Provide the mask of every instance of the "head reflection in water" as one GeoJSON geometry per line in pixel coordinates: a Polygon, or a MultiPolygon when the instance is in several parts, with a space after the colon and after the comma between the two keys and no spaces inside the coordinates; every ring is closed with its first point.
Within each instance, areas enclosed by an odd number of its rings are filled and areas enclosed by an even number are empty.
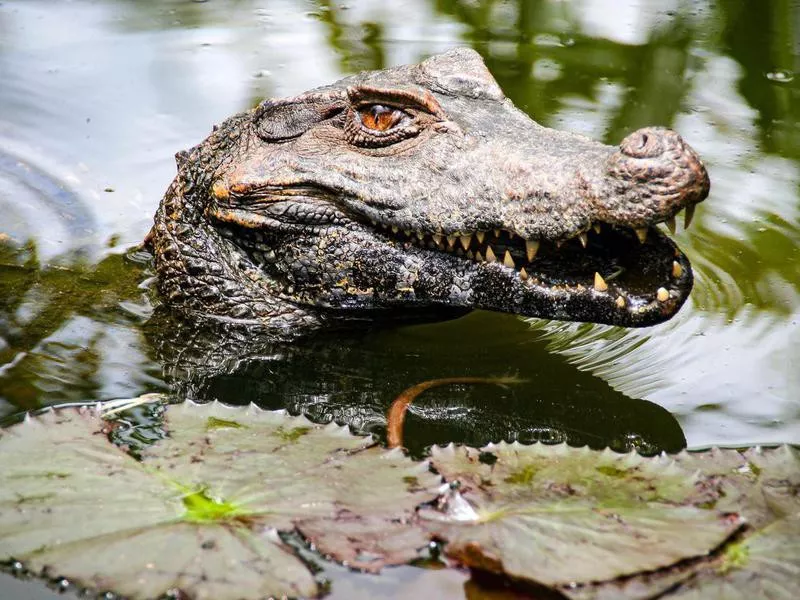
{"type": "Polygon", "coordinates": [[[403,427],[403,444],[416,456],[433,444],[461,443],[479,447],[489,442],[558,443],[652,454],[678,451],[687,445],[680,426],[670,412],[651,402],[632,399],[611,389],[605,382],[568,364],[547,352],[542,343],[531,343],[531,333],[517,320],[485,314],[463,321],[388,331],[319,336],[289,345],[230,336],[230,332],[192,327],[173,320],[165,313],[157,313],[146,330],[165,367],[165,375],[178,396],[201,401],[217,400],[233,405],[253,402],[265,409],[284,409],[316,421],[346,423],[358,432],[371,433],[385,440],[388,410],[398,395],[417,383],[448,377],[509,377],[518,381],[505,386],[456,383],[427,390],[413,401],[403,427]]]}

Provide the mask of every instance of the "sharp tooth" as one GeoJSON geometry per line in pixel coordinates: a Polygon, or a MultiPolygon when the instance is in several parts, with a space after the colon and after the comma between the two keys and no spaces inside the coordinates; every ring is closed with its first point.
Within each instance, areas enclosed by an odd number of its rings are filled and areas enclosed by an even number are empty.
{"type": "Polygon", "coordinates": [[[685,209],[684,224],[684,228],[687,229],[689,228],[691,222],[692,222],[695,211],[695,205],[690,205],[685,209]]]}
{"type": "Polygon", "coordinates": [[[472,251],[468,251],[466,254],[467,258],[472,259],[474,258],[474,255],[472,251]]]}
{"type": "Polygon", "coordinates": [[[514,269],[515,268],[515,264],[511,255],[510,256],[510,251],[506,250],[503,261],[503,263],[506,267],[514,269]]]}
{"type": "Polygon", "coordinates": [[[672,274],[673,278],[679,278],[682,276],[683,272],[682,266],[677,261],[673,261],[672,268],[672,274]]]}
{"type": "Polygon", "coordinates": [[[475,233],[475,235],[477,239],[479,244],[483,244],[483,243],[485,236],[485,232],[481,231],[475,233]]]}
{"type": "Polygon", "coordinates": [[[658,301],[663,302],[664,302],[669,299],[669,294],[668,290],[662,287],[658,288],[656,296],[658,301]]]}
{"type": "Polygon", "coordinates": [[[626,304],[625,300],[622,296],[618,296],[615,301],[617,307],[621,309],[625,308],[626,304]]]}
{"type": "Polygon", "coordinates": [[[525,245],[526,243],[526,248],[527,258],[529,262],[533,261],[538,251],[540,243],[539,240],[526,240],[525,245]]]}
{"type": "Polygon", "coordinates": [[[598,223],[594,223],[593,226],[592,226],[595,232],[595,233],[600,234],[602,230],[601,225],[599,222],[598,223]]]}
{"type": "Polygon", "coordinates": [[[581,243],[584,248],[586,248],[588,241],[588,237],[586,233],[580,233],[578,236],[581,243]]]}
{"type": "Polygon", "coordinates": [[[447,237],[447,244],[449,249],[453,248],[458,238],[454,235],[450,235],[448,236],[447,237]]]}
{"type": "Polygon", "coordinates": [[[425,235],[423,232],[417,230],[416,235],[419,240],[423,240],[425,235]]]}
{"type": "Polygon", "coordinates": [[[464,256],[464,252],[459,246],[457,249],[456,247],[455,254],[458,256],[464,256]]]}
{"type": "Polygon", "coordinates": [[[564,240],[557,240],[556,239],[555,244],[558,250],[559,249],[563,246],[564,240]]]}
{"type": "Polygon", "coordinates": [[[510,240],[512,240],[514,239],[516,235],[515,232],[511,231],[508,231],[508,236],[510,240]]]}
{"type": "Polygon", "coordinates": [[[373,226],[373,227],[377,227],[377,221],[373,220],[370,220],[370,221],[373,226]]]}
{"type": "Polygon", "coordinates": [[[393,233],[398,233],[399,231],[399,227],[395,225],[393,225],[392,224],[391,229],[393,233]]]}
{"type": "Polygon", "coordinates": [[[638,238],[641,243],[645,243],[648,233],[648,229],[647,227],[644,227],[640,228],[636,228],[634,229],[636,234],[638,238]]]}
{"type": "Polygon", "coordinates": [[[496,262],[497,258],[490,245],[488,247],[487,245],[486,256],[486,262],[487,262],[491,263],[496,262]]]}
{"type": "Polygon", "coordinates": [[[479,251],[475,253],[475,260],[479,262],[483,262],[484,260],[484,258],[480,252],[479,251]]]}
{"type": "Polygon", "coordinates": [[[495,238],[499,238],[500,236],[501,230],[499,229],[494,229],[493,231],[495,238]]]}
{"type": "Polygon", "coordinates": [[[519,276],[522,281],[526,281],[529,277],[528,273],[526,271],[523,266],[523,268],[521,268],[519,272],[519,276]]]}
{"type": "Polygon", "coordinates": [[[412,233],[410,230],[404,230],[403,232],[406,237],[411,237],[412,233]]]}
{"type": "Polygon", "coordinates": [[[436,245],[441,248],[444,244],[444,237],[440,234],[433,234],[433,239],[436,245]]]}
{"type": "Polygon", "coordinates": [[[607,291],[608,287],[606,282],[597,271],[594,276],[594,282],[593,286],[596,291],[602,292],[607,291]]]}
{"type": "Polygon", "coordinates": [[[675,216],[671,217],[665,221],[665,223],[669,231],[674,235],[676,232],[676,220],[675,216]]]}
{"type": "Polygon", "coordinates": [[[468,249],[470,245],[472,237],[471,234],[463,235],[459,238],[462,247],[465,251],[468,249]]]}

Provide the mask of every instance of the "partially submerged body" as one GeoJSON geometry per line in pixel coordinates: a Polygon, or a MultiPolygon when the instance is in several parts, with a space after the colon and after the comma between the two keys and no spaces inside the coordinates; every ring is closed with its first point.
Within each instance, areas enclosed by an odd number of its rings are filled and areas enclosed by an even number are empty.
{"type": "Polygon", "coordinates": [[[631,133],[617,148],[577,135],[541,127],[506,99],[477,54],[461,48],[414,65],[360,74],[294,98],[264,101],[259,107],[226,120],[202,143],[178,157],[179,172],[162,201],[149,239],[153,249],[159,289],[169,305],[194,318],[221,320],[281,339],[358,320],[437,318],[479,308],[554,319],[646,326],[671,318],[687,298],[693,282],[688,259],[655,225],[661,222],[673,227],[676,214],[686,208],[687,218],[708,193],[709,179],[697,155],[675,132],[655,127],[631,133]]]}

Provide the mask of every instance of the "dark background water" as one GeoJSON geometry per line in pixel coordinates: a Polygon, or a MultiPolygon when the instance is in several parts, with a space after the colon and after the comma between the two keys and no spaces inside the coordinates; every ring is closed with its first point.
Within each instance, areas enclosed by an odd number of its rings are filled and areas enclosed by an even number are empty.
{"type": "Polygon", "coordinates": [[[789,0],[705,2],[628,0],[543,1],[372,1],[334,2],[243,0],[228,2],[85,0],[72,1],[2,0],[0,10],[0,417],[59,402],[119,398],[167,388],[166,378],[181,383],[180,371],[163,373],[158,334],[146,336],[148,266],[124,251],[144,238],[161,195],[174,174],[173,154],[200,141],[215,123],[268,97],[295,94],[356,71],[412,62],[455,46],[471,46],[481,53],[503,89],[515,103],[544,125],[580,132],[612,144],[640,126],[656,124],[676,128],[705,159],[712,181],[712,194],[699,209],[691,228],[675,237],[695,266],[696,284],[691,299],[674,320],[646,331],[522,319],[482,312],[452,322],[325,338],[287,348],[263,348],[262,359],[178,386],[179,393],[301,411],[318,420],[337,419],[382,436],[385,408],[402,389],[431,377],[516,375],[526,382],[504,388],[454,386],[431,391],[411,410],[406,443],[416,451],[433,442],[507,439],[556,441],[646,450],[800,441],[800,4],[789,0]]]}

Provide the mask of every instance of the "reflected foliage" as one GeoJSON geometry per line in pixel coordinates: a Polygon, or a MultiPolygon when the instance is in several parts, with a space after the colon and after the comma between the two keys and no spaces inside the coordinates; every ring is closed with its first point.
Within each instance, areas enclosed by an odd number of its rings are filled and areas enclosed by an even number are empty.
{"type": "Polygon", "coordinates": [[[142,291],[139,287],[145,271],[120,255],[111,255],[93,266],[66,255],[48,265],[40,265],[34,241],[20,247],[0,243],[0,366],[0,397],[20,409],[32,409],[62,401],[80,401],[98,397],[98,374],[104,359],[99,348],[106,337],[114,334],[112,325],[134,330],[142,318],[121,307],[122,303],[143,303],[142,291]]]}

